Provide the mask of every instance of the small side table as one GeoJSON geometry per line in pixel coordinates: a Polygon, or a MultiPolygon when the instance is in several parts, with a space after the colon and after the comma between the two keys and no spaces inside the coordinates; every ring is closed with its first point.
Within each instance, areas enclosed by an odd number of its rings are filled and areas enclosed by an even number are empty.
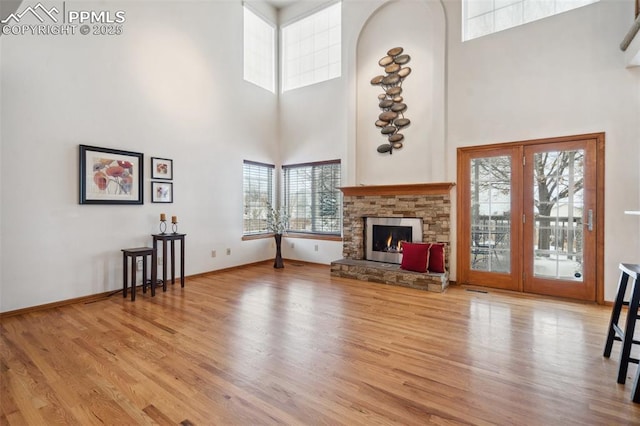
{"type": "Polygon", "coordinates": [[[185,244],[184,239],[187,234],[175,233],[166,233],[164,234],[152,234],[153,242],[153,249],[157,250],[158,241],[162,241],[163,245],[162,252],[162,275],[163,291],[166,291],[167,277],[167,242],[170,242],[171,249],[170,253],[171,275],[172,284],[175,284],[175,241],[180,241],[180,271],[181,287],[184,287],[184,272],[185,250],[185,244]]]}
{"type": "Polygon", "coordinates": [[[152,297],[155,296],[155,287],[157,279],[157,263],[156,248],[142,247],[136,248],[122,249],[123,255],[123,297],[126,298],[128,286],[128,258],[131,258],[131,300],[135,302],[136,288],[136,274],[137,258],[142,257],[143,264],[142,281],[143,293],[146,293],[147,277],[147,257],[151,257],[151,279],[150,277],[151,293],[152,297]]]}

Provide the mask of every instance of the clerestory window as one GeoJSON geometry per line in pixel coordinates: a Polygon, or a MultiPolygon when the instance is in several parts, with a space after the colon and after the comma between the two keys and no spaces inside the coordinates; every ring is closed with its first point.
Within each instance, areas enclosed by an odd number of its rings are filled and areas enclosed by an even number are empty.
{"type": "Polygon", "coordinates": [[[282,27],[281,31],[282,43],[282,92],[341,77],[341,3],[338,2],[311,15],[282,27]]]}
{"type": "Polygon", "coordinates": [[[244,6],[244,57],[243,76],[245,80],[265,89],[275,93],[275,60],[276,56],[275,27],[244,6]]]}
{"type": "Polygon", "coordinates": [[[590,4],[594,3],[600,0],[462,0],[462,40],[466,41],[558,14],[590,4]]]}

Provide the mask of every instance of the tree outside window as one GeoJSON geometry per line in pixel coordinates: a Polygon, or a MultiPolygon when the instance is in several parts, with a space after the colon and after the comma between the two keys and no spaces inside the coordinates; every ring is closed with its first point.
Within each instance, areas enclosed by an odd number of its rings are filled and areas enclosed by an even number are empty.
{"type": "Polygon", "coordinates": [[[342,204],[341,193],[339,189],[341,180],[341,167],[340,160],[283,166],[284,180],[284,204],[288,210],[290,217],[290,227],[288,231],[317,234],[340,235],[342,227],[342,215],[341,208],[342,204]]]}

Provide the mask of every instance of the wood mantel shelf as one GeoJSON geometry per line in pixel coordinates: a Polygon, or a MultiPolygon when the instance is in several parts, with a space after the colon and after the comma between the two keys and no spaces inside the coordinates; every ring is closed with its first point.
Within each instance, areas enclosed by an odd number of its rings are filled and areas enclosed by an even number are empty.
{"type": "Polygon", "coordinates": [[[442,182],[440,183],[406,184],[390,185],[377,185],[365,186],[341,187],[340,189],[345,196],[371,196],[394,195],[434,195],[449,194],[450,190],[456,184],[453,182],[442,182]]]}

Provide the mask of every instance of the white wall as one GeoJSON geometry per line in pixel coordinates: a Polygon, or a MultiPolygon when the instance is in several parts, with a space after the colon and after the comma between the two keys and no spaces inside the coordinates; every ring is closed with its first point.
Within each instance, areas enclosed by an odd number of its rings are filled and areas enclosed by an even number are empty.
{"type": "Polygon", "coordinates": [[[357,48],[357,121],[356,144],[356,181],[358,185],[377,185],[443,181],[445,177],[445,91],[445,42],[446,32],[443,8],[438,2],[424,2],[389,2],[375,11],[361,31],[357,48]],[[384,92],[380,86],[373,86],[369,83],[374,76],[386,74],[378,62],[388,51],[395,46],[404,47],[404,54],[411,56],[411,61],[405,65],[411,68],[413,72],[402,83],[402,97],[408,108],[403,116],[411,120],[411,125],[399,131],[405,136],[402,149],[394,150],[392,155],[379,153],[376,148],[388,140],[374,124],[381,112],[377,95],[384,92]]]}
{"type": "MultiPolygon", "coordinates": [[[[344,161],[346,141],[344,135],[346,116],[342,89],[343,83],[342,79],[334,79],[329,81],[285,92],[280,99],[280,148],[281,164],[292,164],[339,159],[344,161]]],[[[290,238],[285,237],[283,248],[283,256],[287,258],[327,264],[342,257],[342,243],[336,241],[290,238]],[[314,251],[317,244],[318,250],[314,251]]]]}
{"type": "MultiPolygon", "coordinates": [[[[387,165],[394,160],[376,153],[376,148],[383,140],[377,132],[374,143],[367,147],[358,134],[357,123],[364,118],[376,132],[373,122],[378,115],[375,90],[372,99],[367,99],[373,113],[359,113],[358,92],[363,81],[367,86],[372,76],[370,70],[390,47],[404,46],[412,57],[411,65],[436,62],[421,45],[443,35],[443,24],[441,16],[429,21],[437,27],[423,30],[419,20],[411,17],[416,10],[419,16],[429,15],[435,9],[440,8],[440,3],[403,1],[393,2],[390,8],[382,7],[382,18],[374,18],[369,31],[363,36],[362,30],[369,20],[386,1],[382,0],[365,1],[342,1],[342,76],[336,79],[283,93],[280,99],[280,145],[282,164],[287,164],[341,158],[343,167],[343,187],[359,184],[381,184],[386,180],[367,166],[369,160],[360,156],[372,153],[375,160],[387,165]],[[396,14],[393,25],[403,29],[388,32],[387,41],[374,52],[373,43],[381,41],[376,29],[387,19],[386,13],[396,14]],[[398,15],[411,20],[410,31],[404,31],[404,25],[398,25],[398,15]],[[362,68],[360,54],[368,58],[362,68]],[[419,31],[418,37],[412,38],[413,31],[419,31]],[[359,51],[359,43],[364,43],[366,47],[359,51]]],[[[408,149],[403,149],[403,158],[418,166],[403,169],[400,179],[405,183],[424,182],[427,176],[443,176],[444,164],[437,154],[444,153],[444,129],[443,116],[437,116],[441,123],[426,125],[439,143],[430,147],[437,152],[432,158],[412,154],[408,149]]],[[[283,245],[283,255],[288,258],[324,263],[342,258],[342,242],[288,238],[283,245]]],[[[323,6],[326,2],[305,2],[293,4],[280,12],[280,22],[285,24],[299,16],[303,16],[323,6]]],[[[411,143],[417,144],[422,154],[430,142],[425,135],[420,135],[420,125],[411,124],[406,136],[413,132],[411,143]]],[[[429,103],[410,101],[408,110],[424,116],[433,106],[429,103]]],[[[444,87],[442,83],[428,97],[442,104],[444,87]]],[[[443,70],[435,65],[432,70],[436,82],[443,80],[443,70]]],[[[405,82],[425,80],[411,74],[405,82]]],[[[434,56],[444,55],[442,45],[434,56]]],[[[400,167],[406,166],[401,162],[393,162],[400,167]]]]}
{"type": "MultiPolygon", "coordinates": [[[[2,308],[4,296],[3,295],[3,290],[2,269],[4,269],[3,264],[3,255],[2,250],[3,246],[2,241],[4,241],[3,230],[3,210],[2,205],[4,204],[2,200],[3,188],[2,159],[3,145],[2,140],[4,140],[2,136],[3,134],[2,129],[4,120],[2,112],[3,105],[1,101],[4,97],[1,80],[0,81],[0,312],[2,308]]],[[[0,60],[2,57],[2,36],[0,36],[0,60]]]]}
{"type": "MultiPolygon", "coordinates": [[[[344,174],[349,167],[346,160],[348,144],[346,130],[348,126],[347,105],[344,98],[348,80],[344,77],[347,67],[344,62],[346,54],[343,47],[342,77],[285,92],[280,95],[279,114],[280,152],[281,164],[291,164],[340,159],[343,167],[343,186],[347,186],[344,174]]],[[[334,260],[342,258],[342,242],[311,239],[289,238],[285,237],[283,244],[283,256],[288,259],[301,260],[327,264],[334,260]]],[[[285,25],[292,20],[316,10],[326,2],[299,2],[281,11],[279,18],[280,22],[285,25]]],[[[347,28],[343,10],[343,42],[347,28]]]]}
{"type": "Polygon", "coordinates": [[[186,233],[187,275],[268,259],[274,255],[269,240],[242,241],[242,160],[277,162],[277,97],[242,80],[242,6],[240,2],[169,1],[155,2],[66,2],[66,9],[127,11],[122,36],[0,36],[1,54],[2,121],[1,216],[1,312],[118,289],[122,286],[121,248],[151,245],[150,234],[158,231],[158,214],[179,215],[179,230],[186,233]],[[78,205],[78,143],[145,153],[144,206],[78,205]],[[174,204],[150,204],[150,159],[153,155],[174,160],[174,204]],[[218,250],[216,259],[209,257],[212,249],[218,250]],[[230,257],[223,253],[231,247],[230,257]]]}
{"type": "MultiPolygon", "coordinates": [[[[428,181],[442,181],[446,175],[444,124],[444,25],[443,9],[439,1],[401,1],[372,0],[368,1],[342,1],[342,74],[340,78],[283,93],[280,100],[281,160],[285,164],[341,158],[343,167],[343,187],[362,184],[421,183],[428,181]],[[376,147],[383,141],[373,123],[379,113],[377,109],[377,90],[371,95],[369,82],[378,70],[377,62],[390,47],[403,46],[412,57],[411,66],[414,72],[405,80],[409,119],[413,120],[405,136],[410,137],[405,148],[392,157],[376,153],[376,147]],[[398,171],[398,176],[385,176],[377,171],[377,163],[398,171]],[[389,29],[383,43],[379,31],[386,25],[389,29]],[[362,131],[375,133],[373,143],[367,135],[360,135],[362,131]],[[365,112],[359,111],[366,103],[367,107],[365,112]],[[421,67],[428,69],[426,78],[421,67]],[[426,82],[427,87],[420,87],[420,82],[426,82]],[[424,47],[433,45],[433,52],[424,47]],[[420,17],[429,20],[421,23],[420,17]],[[424,125],[424,117],[430,122],[424,125]],[[412,83],[415,90],[409,91],[412,83]]],[[[323,263],[342,258],[342,242],[286,239],[283,250],[284,257],[323,263]]],[[[280,22],[285,23],[321,6],[323,2],[299,2],[280,12],[280,22]]]]}
{"type": "Polygon", "coordinates": [[[606,131],[605,162],[605,299],[611,301],[615,294],[618,275],[617,265],[621,262],[637,262],[640,257],[638,242],[640,219],[624,215],[622,211],[640,207],[639,191],[640,176],[636,165],[640,156],[640,127],[637,120],[640,104],[639,69],[625,69],[623,55],[618,46],[632,22],[633,6],[632,1],[602,0],[597,3],[563,14],[464,43],[460,42],[460,5],[458,1],[446,1],[449,24],[448,144],[449,178],[455,180],[456,147],[606,131]]]}

